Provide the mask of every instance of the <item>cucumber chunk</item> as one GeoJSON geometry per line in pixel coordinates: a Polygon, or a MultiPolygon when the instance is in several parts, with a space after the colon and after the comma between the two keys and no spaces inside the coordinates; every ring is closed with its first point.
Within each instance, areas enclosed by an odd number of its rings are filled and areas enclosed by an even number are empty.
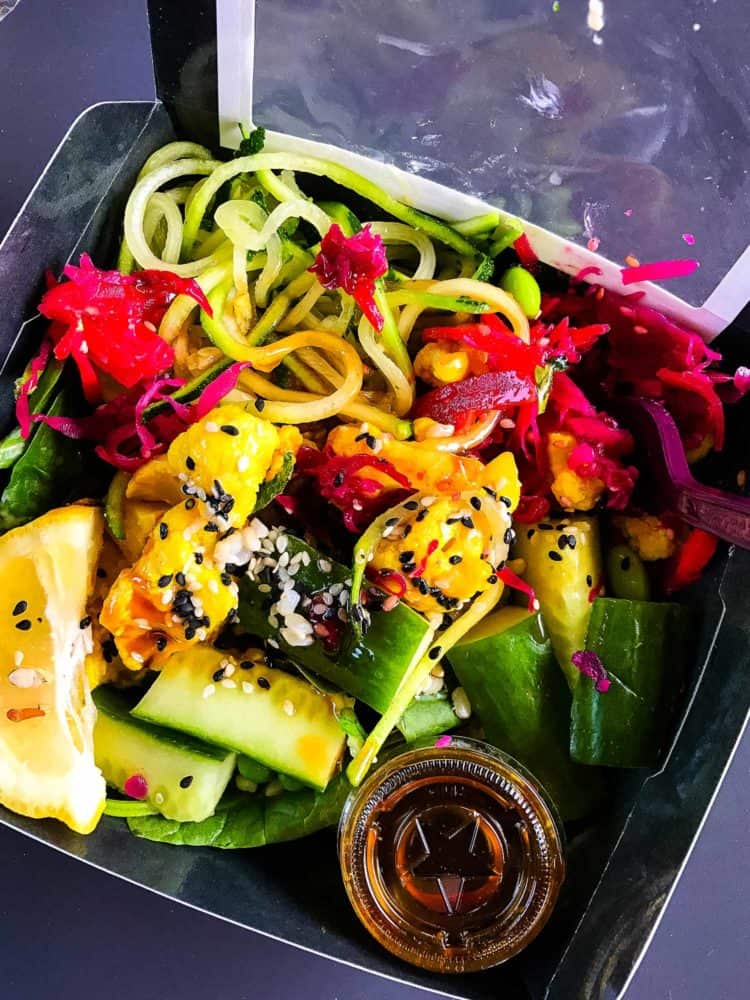
{"type": "Polygon", "coordinates": [[[474,714],[481,723],[487,740],[519,760],[541,783],[566,821],[584,817],[597,804],[602,790],[601,775],[598,770],[577,765],[570,759],[569,744],[570,694],[553,654],[550,640],[544,633],[539,616],[519,607],[506,606],[483,621],[449,652],[449,658],[452,668],[470,700],[474,714]]]}
{"type": "Polygon", "coordinates": [[[94,733],[95,760],[109,785],[124,792],[127,780],[134,774],[142,775],[148,787],[147,802],[166,818],[179,821],[200,821],[212,815],[230,779],[235,767],[235,754],[134,718],[130,713],[130,701],[120,692],[107,686],[96,688],[92,695],[98,712],[94,733]]]}
{"type": "Polygon", "coordinates": [[[133,712],[136,717],[185,732],[248,756],[274,770],[298,778],[302,783],[324,790],[340,762],[346,739],[336,717],[334,699],[317,691],[304,680],[261,664],[242,669],[233,658],[222,652],[204,648],[197,648],[173,656],[133,712]],[[232,665],[231,676],[213,680],[222,670],[222,665],[232,665]]]}
{"type": "MultiPolygon", "coordinates": [[[[339,648],[328,649],[318,637],[309,646],[289,646],[268,619],[269,608],[280,596],[273,574],[268,573],[267,583],[273,588],[269,594],[260,592],[262,581],[243,577],[239,589],[239,620],[245,631],[264,639],[272,638],[288,658],[322,677],[382,714],[387,709],[429,627],[424,618],[401,603],[389,612],[372,611],[372,624],[364,637],[357,641],[349,627],[345,628],[343,640],[339,648]]],[[[339,608],[342,589],[351,587],[350,569],[322,556],[314,549],[289,534],[287,552],[292,560],[298,553],[303,553],[307,564],[301,563],[295,575],[295,588],[309,596],[330,592],[332,585],[336,588],[333,606],[339,608]]]]}

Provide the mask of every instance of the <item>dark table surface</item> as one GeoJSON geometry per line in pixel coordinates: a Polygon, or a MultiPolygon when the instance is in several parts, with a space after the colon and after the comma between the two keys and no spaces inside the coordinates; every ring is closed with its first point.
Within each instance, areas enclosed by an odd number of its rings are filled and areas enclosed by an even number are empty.
{"type": "MultiPolygon", "coordinates": [[[[384,981],[253,934],[106,875],[0,826],[0,971],[3,997],[27,1000],[137,997],[141,1000],[280,998],[308,997],[323,1000],[399,1000],[426,995],[419,990],[384,981]]],[[[145,11],[141,0],[120,0],[112,5],[86,0],[21,0],[20,6],[0,24],[0,234],[7,228],[45,163],[77,114],[92,102],[154,97],[145,11]]],[[[750,822],[750,732],[740,746],[691,857],[647,953],[628,990],[627,1000],[737,1000],[748,995],[750,976],[750,852],[746,849],[750,822]]]]}

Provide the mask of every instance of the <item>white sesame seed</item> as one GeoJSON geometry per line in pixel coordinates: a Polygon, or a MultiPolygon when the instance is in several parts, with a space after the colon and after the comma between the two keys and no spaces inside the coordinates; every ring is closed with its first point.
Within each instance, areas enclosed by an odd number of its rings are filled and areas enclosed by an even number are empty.
{"type": "Polygon", "coordinates": [[[337,615],[338,619],[345,623],[348,622],[348,616],[346,610],[343,608],[338,608],[337,615]]]}
{"type": "Polygon", "coordinates": [[[282,568],[286,568],[290,560],[289,553],[285,551],[280,555],[278,562],[278,566],[282,568]]]}
{"type": "Polygon", "coordinates": [[[329,592],[323,592],[321,596],[322,601],[325,605],[330,607],[333,603],[333,598],[329,592]]]}
{"type": "Polygon", "coordinates": [[[288,698],[283,702],[282,707],[283,711],[289,716],[294,715],[295,709],[294,704],[288,698]]]}
{"type": "Polygon", "coordinates": [[[218,424],[212,421],[208,421],[204,426],[205,430],[209,433],[213,433],[218,432],[219,428],[218,424]]]}
{"type": "Polygon", "coordinates": [[[20,650],[15,651],[14,662],[16,667],[20,666],[23,662],[25,654],[20,650]]]}
{"type": "Polygon", "coordinates": [[[219,591],[219,586],[218,582],[214,579],[210,579],[207,584],[208,588],[212,593],[217,594],[219,591]]]}
{"type": "Polygon", "coordinates": [[[36,669],[20,667],[12,671],[8,676],[8,680],[13,686],[21,688],[31,688],[40,686],[46,682],[44,678],[36,669]]]}
{"type": "Polygon", "coordinates": [[[242,681],[242,691],[247,694],[251,693],[254,689],[254,685],[248,681],[242,681]]]}
{"type": "Polygon", "coordinates": [[[140,654],[136,652],[132,652],[131,657],[134,661],[140,664],[144,663],[144,657],[140,654]]]}
{"type": "Polygon", "coordinates": [[[250,465],[250,459],[248,455],[242,455],[238,460],[237,464],[237,468],[239,472],[246,472],[250,465]]]}
{"type": "Polygon", "coordinates": [[[435,503],[437,498],[433,496],[426,496],[421,498],[421,503],[423,507],[428,507],[435,503]]]}
{"type": "Polygon", "coordinates": [[[276,541],[276,548],[279,553],[284,553],[288,546],[288,536],[285,534],[280,534],[276,541]]]}
{"type": "Polygon", "coordinates": [[[225,676],[230,677],[234,674],[236,669],[234,664],[227,662],[225,668],[225,676]]]}
{"type": "Polygon", "coordinates": [[[273,648],[278,650],[280,647],[279,648],[279,644],[275,639],[271,638],[270,637],[267,641],[267,644],[273,648]]]}
{"type": "Polygon", "coordinates": [[[516,427],[515,421],[511,418],[502,418],[499,423],[501,428],[506,429],[512,429],[516,427]]]}
{"type": "Polygon", "coordinates": [[[267,593],[271,592],[272,589],[270,585],[266,584],[260,584],[258,588],[259,592],[263,593],[267,593]]]}
{"type": "Polygon", "coordinates": [[[343,589],[343,584],[339,583],[335,583],[329,588],[329,592],[331,596],[336,597],[340,594],[343,589]]]}
{"type": "Polygon", "coordinates": [[[160,805],[164,803],[164,796],[162,792],[157,792],[154,796],[154,800],[155,804],[160,805]]]}
{"type": "Polygon", "coordinates": [[[301,553],[301,561],[302,565],[306,566],[306,567],[310,565],[311,561],[310,555],[307,552],[303,551],[301,553]]]}
{"type": "Polygon", "coordinates": [[[233,689],[237,687],[236,681],[226,677],[220,681],[221,685],[223,688],[233,689]]]}
{"type": "Polygon", "coordinates": [[[203,698],[207,698],[215,694],[215,684],[208,684],[203,690],[202,694],[203,698]]]}
{"type": "Polygon", "coordinates": [[[172,601],[174,596],[174,592],[172,588],[167,588],[169,589],[164,590],[161,597],[161,601],[162,605],[169,605],[172,601]]]}
{"type": "Polygon", "coordinates": [[[201,628],[196,631],[196,636],[199,642],[204,642],[207,637],[207,632],[205,628],[201,628]]]}
{"type": "Polygon", "coordinates": [[[144,630],[148,630],[151,628],[151,624],[147,620],[143,618],[134,618],[134,624],[139,628],[144,630]]]}
{"type": "Polygon", "coordinates": [[[333,567],[331,562],[325,559],[319,559],[317,563],[318,567],[322,573],[330,573],[333,567]]]}

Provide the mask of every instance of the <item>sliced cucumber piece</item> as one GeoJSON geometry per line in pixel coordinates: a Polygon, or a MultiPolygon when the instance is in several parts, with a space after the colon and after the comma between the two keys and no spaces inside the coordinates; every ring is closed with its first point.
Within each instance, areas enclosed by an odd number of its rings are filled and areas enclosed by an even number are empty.
{"type": "Polygon", "coordinates": [[[407,742],[412,742],[441,734],[457,727],[461,721],[455,713],[450,698],[446,695],[435,695],[415,698],[401,717],[397,727],[403,735],[407,742]]]}
{"type": "Polygon", "coordinates": [[[196,648],[173,656],[133,712],[135,717],[173,728],[246,755],[276,771],[296,777],[306,784],[321,789],[326,787],[342,758],[345,736],[336,719],[334,699],[319,692],[302,679],[261,664],[243,670],[233,658],[220,651],[204,648],[196,648]],[[229,677],[222,677],[227,664],[234,668],[229,677]]]}
{"type": "Polygon", "coordinates": [[[544,634],[539,616],[519,607],[506,606],[485,619],[449,652],[449,661],[471,703],[474,716],[478,717],[488,741],[515,757],[535,775],[555,802],[564,820],[579,819],[590,812],[600,798],[602,787],[599,771],[572,763],[569,752],[570,695],[555,660],[550,641],[544,634]]]}
{"type": "Polygon", "coordinates": [[[183,821],[200,821],[212,815],[233,773],[236,759],[235,754],[134,718],[130,713],[131,702],[122,693],[111,687],[103,686],[94,690],[93,697],[98,712],[94,733],[95,760],[109,785],[125,793],[125,784],[132,775],[142,775],[149,790],[145,802],[168,819],[183,821]]]}
{"type": "MultiPolygon", "coordinates": [[[[380,713],[387,709],[406,671],[429,629],[425,619],[402,603],[389,612],[373,611],[371,625],[366,635],[357,641],[348,626],[340,648],[329,651],[318,637],[310,646],[289,646],[268,619],[269,608],[280,596],[274,578],[269,572],[268,578],[253,580],[243,576],[239,590],[239,621],[247,632],[265,639],[272,638],[288,658],[336,685],[348,694],[362,701],[380,713]],[[264,593],[258,588],[265,583],[272,587],[271,593],[264,593]]],[[[295,588],[309,596],[330,591],[332,584],[338,591],[334,596],[337,608],[343,588],[351,586],[350,569],[324,557],[301,540],[288,534],[288,552],[291,560],[299,553],[305,553],[308,565],[300,564],[295,577],[295,588]]]]}

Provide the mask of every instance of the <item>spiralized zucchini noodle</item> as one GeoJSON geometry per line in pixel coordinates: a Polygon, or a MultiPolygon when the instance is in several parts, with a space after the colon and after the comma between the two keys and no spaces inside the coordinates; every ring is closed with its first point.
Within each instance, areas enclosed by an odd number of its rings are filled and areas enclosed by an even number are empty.
{"type": "MultiPolygon", "coordinates": [[[[191,142],[175,142],[155,151],[145,163],[127,202],[119,267],[126,272],[149,267],[196,279],[210,303],[210,314],[187,295],[176,296],[163,318],[158,333],[174,346],[181,369],[200,372],[222,355],[252,365],[241,377],[242,392],[265,402],[264,414],[269,420],[304,424],[333,417],[366,423],[404,439],[410,437],[416,382],[413,365],[420,327],[429,319],[450,324],[487,313],[499,315],[518,338],[529,341],[529,322],[517,302],[494,284],[472,277],[483,259],[466,226],[455,228],[396,200],[374,183],[340,165],[302,154],[262,152],[220,163],[207,148],[191,142]],[[374,302],[384,322],[378,332],[343,287],[325,287],[309,270],[331,225],[344,217],[354,232],[360,223],[345,206],[309,198],[299,179],[307,174],[326,179],[367,200],[388,218],[364,223],[387,250],[390,271],[376,282],[374,302]]],[[[422,447],[453,452],[469,451],[492,432],[498,413],[488,413],[463,432],[421,440],[422,447]]]]}

